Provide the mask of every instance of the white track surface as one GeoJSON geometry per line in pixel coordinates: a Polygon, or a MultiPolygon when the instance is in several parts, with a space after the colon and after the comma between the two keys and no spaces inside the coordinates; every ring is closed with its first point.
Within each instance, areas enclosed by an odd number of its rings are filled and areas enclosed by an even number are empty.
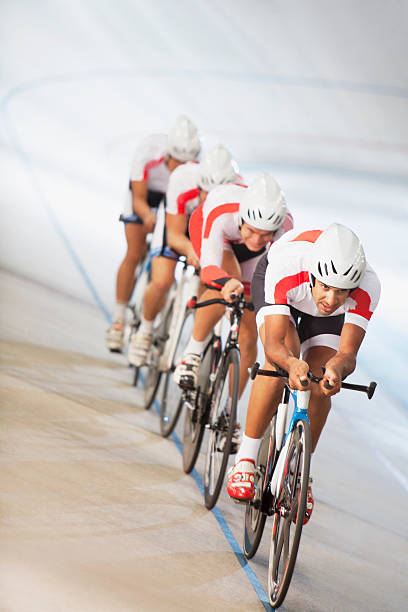
{"type": "Polygon", "coordinates": [[[197,483],[202,472],[201,458],[195,478],[183,474],[176,442],[160,438],[157,414],[140,410],[140,392],[130,387],[131,375],[123,357],[106,354],[103,337],[113,296],[114,279],[124,246],[119,216],[132,148],[145,133],[166,130],[178,113],[185,112],[197,122],[208,146],[220,140],[229,146],[248,179],[262,167],[273,171],[284,188],[298,228],[323,227],[334,220],[351,225],[361,237],[369,260],[382,279],[383,293],[361,353],[355,381],[377,380],[380,385],[373,400],[345,391],[337,399],[313,462],[315,509],[311,523],[305,528],[294,576],[283,611],[402,611],[407,601],[408,557],[406,516],[408,511],[406,362],[407,330],[408,140],[407,9],[404,1],[282,2],[242,2],[122,2],[2,1],[0,8],[0,36],[2,56],[0,138],[2,228],[1,243],[1,456],[0,609],[5,612],[98,612],[176,610],[243,611],[269,609],[256,580],[265,588],[270,525],[249,571],[241,567],[233,537],[241,543],[242,509],[222,496],[215,513],[206,512],[197,483]]]}

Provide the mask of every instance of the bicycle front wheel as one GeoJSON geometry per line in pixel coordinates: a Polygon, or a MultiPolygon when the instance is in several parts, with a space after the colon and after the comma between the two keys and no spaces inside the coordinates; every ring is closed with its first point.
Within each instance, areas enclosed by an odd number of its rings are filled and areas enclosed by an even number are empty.
{"type": "Polygon", "coordinates": [[[165,437],[169,436],[173,430],[180,416],[183,405],[182,393],[180,388],[174,380],[173,376],[174,366],[181,361],[185,347],[192,334],[194,319],[194,312],[189,309],[186,313],[182,327],[181,327],[173,359],[173,364],[171,370],[166,373],[163,388],[160,410],[160,424],[161,434],[165,437]]]}
{"type": "Polygon", "coordinates": [[[278,608],[283,602],[290,584],[297,556],[302,529],[307,506],[307,495],[310,466],[311,443],[309,422],[305,420],[299,420],[286,442],[288,449],[285,463],[282,469],[283,477],[277,496],[276,509],[272,531],[268,573],[268,593],[270,602],[273,608],[278,608]]]}
{"type": "Polygon", "coordinates": [[[209,509],[213,508],[218,499],[223,482],[231,450],[232,438],[235,430],[239,388],[240,353],[238,349],[232,348],[224,357],[219,365],[211,400],[211,408],[208,426],[208,441],[204,477],[204,492],[205,506],[209,509]]]}
{"type": "Polygon", "coordinates": [[[144,406],[146,410],[150,408],[155,398],[160,382],[162,372],[159,366],[160,358],[163,348],[169,337],[171,320],[172,320],[174,302],[172,300],[169,305],[160,315],[161,319],[154,329],[153,334],[153,341],[148,354],[146,365],[147,371],[144,386],[144,406]]]}
{"type": "Polygon", "coordinates": [[[275,428],[276,416],[274,416],[271,425],[267,430],[265,434],[258,453],[257,466],[255,473],[255,495],[254,500],[246,505],[244,523],[243,551],[246,558],[251,559],[257,552],[262,536],[267,515],[264,507],[266,500],[265,496],[271,496],[268,487],[270,480],[270,476],[267,472],[268,468],[268,454],[273,465],[275,450],[275,428]]]}
{"type": "Polygon", "coordinates": [[[197,460],[201,445],[204,432],[207,397],[206,393],[196,391],[188,393],[188,399],[183,402],[185,406],[185,414],[182,452],[183,470],[187,473],[191,472],[197,460]],[[194,399],[190,401],[192,394],[194,399]]]}

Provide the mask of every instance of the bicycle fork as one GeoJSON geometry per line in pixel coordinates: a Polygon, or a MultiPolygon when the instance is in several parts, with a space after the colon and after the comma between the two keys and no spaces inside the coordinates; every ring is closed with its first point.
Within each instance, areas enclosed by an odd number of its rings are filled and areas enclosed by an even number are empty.
{"type": "MultiPolygon", "coordinates": [[[[270,486],[270,491],[275,500],[278,500],[281,492],[283,479],[286,475],[284,470],[290,446],[289,442],[290,434],[295,428],[297,421],[306,419],[308,420],[307,412],[311,390],[301,391],[293,393],[295,407],[289,427],[288,433],[286,435],[283,442],[283,447],[280,452],[276,466],[273,472],[272,478],[270,486]]],[[[279,434],[280,442],[281,442],[285,428],[288,405],[287,403],[281,403],[278,408],[276,426],[277,438],[279,434]]],[[[279,450],[278,443],[277,439],[277,450],[279,450]]]]}

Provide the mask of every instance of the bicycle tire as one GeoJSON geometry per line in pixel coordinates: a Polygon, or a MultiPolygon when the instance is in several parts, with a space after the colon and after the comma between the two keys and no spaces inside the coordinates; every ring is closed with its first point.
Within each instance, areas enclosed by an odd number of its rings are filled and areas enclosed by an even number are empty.
{"type": "Polygon", "coordinates": [[[255,475],[255,496],[254,501],[246,505],[244,520],[243,553],[248,560],[254,557],[258,549],[263,533],[267,515],[264,511],[264,496],[268,494],[267,490],[270,482],[270,474],[267,473],[268,456],[271,456],[271,467],[274,463],[275,449],[275,430],[276,416],[274,416],[271,424],[268,428],[265,434],[258,453],[257,464],[255,475]],[[271,438],[271,430],[273,433],[271,438]]]}
{"type": "Polygon", "coordinates": [[[136,387],[138,383],[139,379],[140,369],[139,367],[133,366],[133,373],[132,386],[136,387]]]}
{"type": "Polygon", "coordinates": [[[299,419],[287,442],[288,446],[288,451],[283,471],[286,475],[278,493],[278,507],[274,517],[272,532],[268,572],[268,594],[270,603],[273,608],[278,608],[284,601],[291,581],[296,561],[307,503],[307,493],[310,467],[311,445],[309,421],[299,419]],[[290,531],[293,526],[293,537],[290,542],[290,531]]]}
{"type": "Polygon", "coordinates": [[[204,501],[207,509],[212,509],[217,502],[223,483],[230,454],[233,434],[235,429],[237,408],[239,396],[240,351],[236,348],[231,348],[221,359],[217,372],[211,400],[211,408],[208,423],[208,441],[204,473],[204,501]],[[225,411],[225,406],[231,390],[231,401],[229,415],[225,411]],[[223,437],[225,442],[221,451],[219,449],[223,437]]]}
{"type": "Polygon", "coordinates": [[[202,416],[206,411],[207,395],[199,390],[196,395],[196,402],[193,408],[189,402],[183,401],[185,405],[185,415],[183,433],[182,459],[184,472],[188,474],[193,470],[198,457],[203,437],[205,427],[205,423],[202,416]]]}
{"type": "Polygon", "coordinates": [[[204,433],[205,426],[208,420],[209,402],[210,398],[208,398],[210,382],[212,375],[216,371],[219,360],[221,356],[220,339],[215,336],[213,336],[207,345],[200,365],[198,377],[199,383],[199,389],[185,392],[184,397],[184,402],[186,406],[183,433],[182,455],[183,469],[186,473],[190,473],[194,467],[198,457],[204,433]]]}
{"type": "Polygon", "coordinates": [[[153,403],[155,399],[160,382],[161,378],[161,372],[156,368],[149,367],[145,379],[144,383],[143,396],[143,406],[145,410],[149,410],[153,403]]]}
{"type": "Polygon", "coordinates": [[[162,437],[168,437],[172,432],[177,423],[181,413],[183,405],[182,393],[180,388],[173,379],[174,366],[180,361],[185,348],[186,343],[191,335],[194,321],[194,312],[188,309],[185,314],[183,323],[180,330],[174,354],[172,367],[170,371],[166,372],[163,387],[163,391],[160,406],[160,429],[162,437]]]}
{"type": "Polygon", "coordinates": [[[146,368],[147,372],[144,383],[144,391],[143,404],[145,409],[148,410],[154,402],[160,382],[162,373],[159,367],[159,361],[162,347],[167,340],[173,311],[174,302],[173,300],[165,313],[163,318],[155,328],[153,332],[154,339],[147,358],[146,368]]]}

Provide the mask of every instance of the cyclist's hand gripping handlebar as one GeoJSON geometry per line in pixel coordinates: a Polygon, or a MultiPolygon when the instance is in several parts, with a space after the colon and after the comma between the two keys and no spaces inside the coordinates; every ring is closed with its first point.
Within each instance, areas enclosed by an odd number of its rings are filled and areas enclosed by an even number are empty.
{"type": "MultiPolygon", "coordinates": [[[[251,369],[251,379],[254,379],[258,374],[277,378],[288,378],[288,373],[280,368],[274,364],[277,369],[274,371],[259,369],[259,363],[255,362],[251,369]]],[[[376,382],[372,381],[368,386],[351,383],[342,382],[341,387],[345,389],[353,390],[365,393],[370,400],[373,397],[377,384],[376,382]]],[[[309,371],[308,377],[311,381],[315,383],[319,383],[323,378],[316,377],[309,371]]]]}

